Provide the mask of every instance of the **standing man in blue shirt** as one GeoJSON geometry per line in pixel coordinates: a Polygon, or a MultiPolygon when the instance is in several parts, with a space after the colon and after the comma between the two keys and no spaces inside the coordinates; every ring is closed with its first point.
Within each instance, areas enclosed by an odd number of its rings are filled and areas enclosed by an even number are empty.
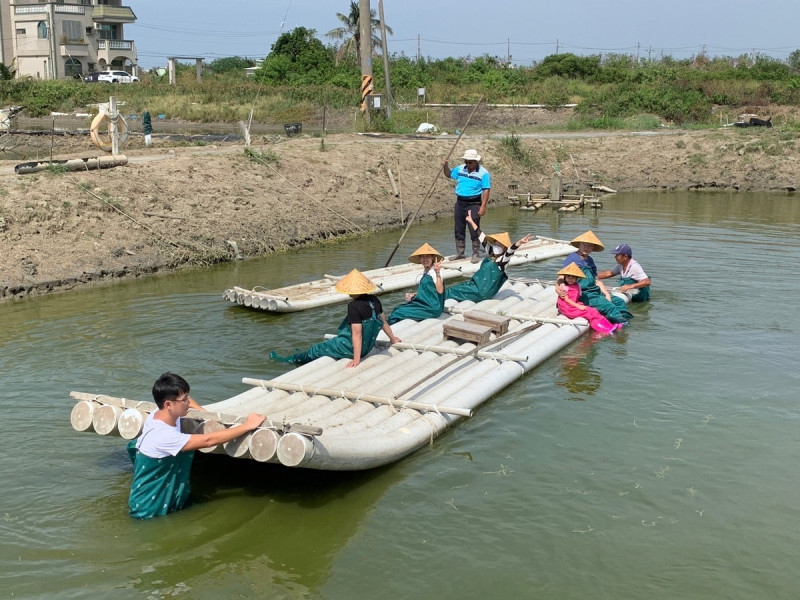
{"type": "MultiPolygon", "coordinates": [[[[485,213],[489,199],[491,184],[490,174],[480,163],[481,157],[475,149],[468,149],[463,156],[464,164],[451,169],[447,159],[442,162],[444,174],[457,182],[455,190],[457,198],[454,210],[454,230],[457,253],[455,259],[464,258],[466,245],[466,216],[472,210],[472,218],[479,228],[481,218],[485,213]]],[[[472,244],[472,262],[476,263],[480,261],[481,244],[477,235],[477,229],[470,228],[470,233],[472,244]]]]}

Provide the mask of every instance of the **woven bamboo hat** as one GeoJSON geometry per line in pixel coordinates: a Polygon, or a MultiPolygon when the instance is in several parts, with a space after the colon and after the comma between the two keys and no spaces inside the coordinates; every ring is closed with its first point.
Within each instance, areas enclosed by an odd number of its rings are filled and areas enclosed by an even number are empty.
{"type": "Polygon", "coordinates": [[[509,234],[506,232],[496,234],[486,235],[485,238],[490,244],[499,244],[503,246],[507,249],[511,247],[512,243],[509,234]]]}
{"type": "Polygon", "coordinates": [[[421,257],[427,255],[431,255],[435,257],[435,261],[440,261],[444,258],[442,254],[437,251],[437,250],[427,243],[425,243],[419,248],[415,251],[409,256],[409,261],[417,264],[421,264],[421,257]]]}
{"type": "Polygon", "coordinates": [[[561,269],[556,275],[571,275],[580,278],[585,278],[586,276],[580,268],[575,262],[571,262],[568,266],[561,269]]]}
{"type": "Polygon", "coordinates": [[[357,269],[354,269],[335,284],[335,288],[338,292],[349,295],[357,295],[374,293],[378,287],[357,269]]]}
{"type": "Polygon", "coordinates": [[[571,241],[571,245],[577,248],[581,242],[589,243],[595,246],[594,250],[600,251],[604,250],[604,246],[597,236],[590,230],[586,232],[575,238],[571,241]]]}

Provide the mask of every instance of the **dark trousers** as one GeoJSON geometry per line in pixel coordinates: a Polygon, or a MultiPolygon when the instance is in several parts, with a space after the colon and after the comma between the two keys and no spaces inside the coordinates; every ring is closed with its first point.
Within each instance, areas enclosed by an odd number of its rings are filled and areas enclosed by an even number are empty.
{"type": "Polygon", "coordinates": [[[465,202],[461,200],[457,200],[454,209],[454,234],[457,241],[466,239],[466,229],[469,229],[471,240],[478,241],[478,232],[467,225],[466,219],[468,211],[472,210],[472,219],[480,228],[480,216],[478,213],[482,202],[465,202]]]}

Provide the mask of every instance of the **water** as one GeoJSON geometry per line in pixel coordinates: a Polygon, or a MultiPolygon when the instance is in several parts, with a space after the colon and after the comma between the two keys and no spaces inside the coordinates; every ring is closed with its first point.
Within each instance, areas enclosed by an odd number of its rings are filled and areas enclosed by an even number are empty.
{"type": "MultiPolygon", "coordinates": [[[[796,525],[800,444],[797,434],[798,326],[791,307],[798,294],[796,266],[800,260],[800,208],[791,194],[620,194],[606,199],[604,210],[582,214],[531,213],[493,206],[483,224],[488,231],[509,229],[513,240],[529,232],[568,240],[591,227],[609,248],[626,241],[654,282],[652,303],[634,307],[634,325],[613,339],[580,340],[493,398],[476,415],[398,464],[365,473],[319,473],[203,455],[194,463],[195,506],[170,516],[140,523],[126,516],[130,468],[121,439],[78,433],[69,428],[70,390],[148,399],[153,379],[167,368],[185,375],[201,403],[243,392],[242,377],[274,377],[288,367],[266,359],[270,349],[285,353],[319,340],[339,324],[343,304],[290,315],[274,315],[238,308],[221,300],[221,291],[232,285],[275,287],[352,269],[382,266],[398,239],[398,232],[239,263],[0,306],[0,371],[3,377],[0,479],[0,589],[4,598],[484,598],[796,598],[799,586],[789,565],[800,540],[796,525]]],[[[444,253],[452,253],[451,222],[444,220],[411,228],[394,262],[398,262],[426,240],[444,253]]],[[[513,267],[515,275],[552,278],[561,261],[513,267]]],[[[387,310],[402,300],[399,292],[382,297],[387,310]]],[[[601,268],[614,264],[610,253],[594,255],[601,268]]]]}

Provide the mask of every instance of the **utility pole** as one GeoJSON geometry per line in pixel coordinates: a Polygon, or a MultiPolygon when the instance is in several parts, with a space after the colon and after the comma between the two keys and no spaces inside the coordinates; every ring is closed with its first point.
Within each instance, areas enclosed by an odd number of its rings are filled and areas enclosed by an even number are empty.
{"type": "Polygon", "coordinates": [[[360,47],[360,55],[362,82],[361,83],[361,111],[364,116],[367,127],[370,125],[370,112],[367,103],[367,97],[373,92],[372,50],[371,27],[371,15],[370,0],[359,0],[359,25],[360,47]]]}
{"type": "Polygon", "coordinates": [[[421,43],[420,34],[418,34],[417,45],[417,55],[416,59],[418,63],[419,62],[421,57],[421,43]]]}
{"type": "Polygon", "coordinates": [[[391,117],[392,93],[391,89],[389,60],[387,44],[385,23],[383,5],[383,0],[379,0],[379,16],[381,31],[381,40],[385,83],[386,95],[386,117],[389,121],[391,117]]]}

